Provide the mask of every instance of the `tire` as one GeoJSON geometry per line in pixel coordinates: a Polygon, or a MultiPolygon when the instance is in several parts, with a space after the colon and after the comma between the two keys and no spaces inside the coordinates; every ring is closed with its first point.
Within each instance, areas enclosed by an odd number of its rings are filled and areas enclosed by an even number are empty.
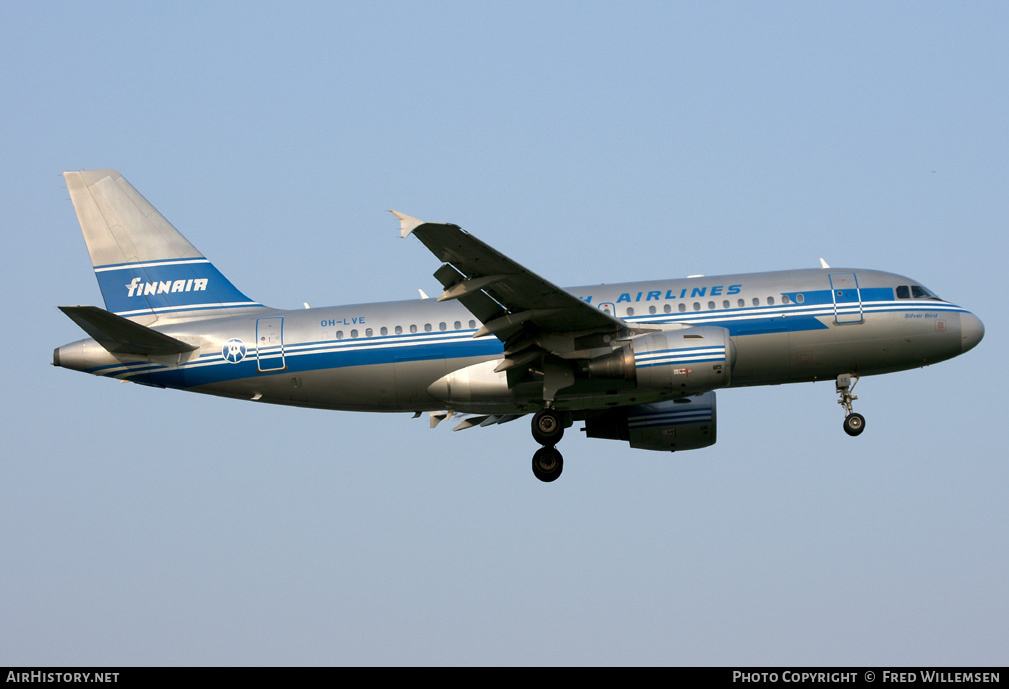
{"type": "Polygon", "coordinates": [[[561,474],[563,470],[563,459],[561,453],[553,447],[543,447],[534,454],[532,461],[532,466],[533,472],[537,479],[544,482],[551,482],[557,479],[561,474]]]}
{"type": "Polygon", "coordinates": [[[865,425],[865,420],[863,416],[857,413],[852,413],[845,418],[843,426],[845,432],[850,436],[858,436],[864,431],[865,425]]]}
{"type": "Polygon", "coordinates": [[[563,436],[564,431],[564,427],[561,416],[555,411],[551,409],[542,409],[533,416],[532,423],[532,434],[536,442],[544,446],[552,446],[557,444],[563,436]]]}

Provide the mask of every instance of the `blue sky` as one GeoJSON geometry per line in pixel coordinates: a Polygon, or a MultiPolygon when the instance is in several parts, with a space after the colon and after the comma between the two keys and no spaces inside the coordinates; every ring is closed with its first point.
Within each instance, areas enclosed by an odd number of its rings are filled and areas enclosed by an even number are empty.
{"type": "Polygon", "coordinates": [[[6,340],[14,367],[4,378],[0,496],[0,663],[20,665],[338,664],[1005,664],[1008,471],[999,433],[1005,418],[1004,307],[997,299],[1009,221],[1009,10],[1004,3],[406,3],[61,3],[6,3],[0,13],[0,126],[6,340]],[[554,283],[569,285],[818,266],[817,261],[907,274],[982,317],[988,334],[976,351],[934,367],[861,380],[856,408],[868,418],[864,435],[848,439],[831,383],[719,391],[719,443],[705,450],[667,455],[567,434],[564,477],[548,486],[532,478],[527,423],[455,433],[409,417],[287,409],[113,383],[49,366],[52,348],[82,336],[56,305],[102,303],[60,172],[99,167],[117,168],[249,296],[278,308],[401,299],[437,291],[436,262],[418,241],[401,241],[389,207],[429,220],[455,222],[554,283]]]}

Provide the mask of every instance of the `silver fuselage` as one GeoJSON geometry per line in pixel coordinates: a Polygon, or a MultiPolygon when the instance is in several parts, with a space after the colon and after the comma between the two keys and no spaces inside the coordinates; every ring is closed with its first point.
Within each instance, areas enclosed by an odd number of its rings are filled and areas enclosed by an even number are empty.
{"type": "MultiPolygon", "coordinates": [[[[138,383],[271,403],[340,410],[389,412],[451,410],[478,413],[524,413],[542,406],[542,386],[532,383],[496,394],[493,388],[473,402],[445,401],[434,384],[450,373],[503,357],[502,343],[494,336],[472,337],[481,324],[459,302],[430,299],[291,310],[250,307],[242,315],[151,327],[198,348],[191,352],[166,356],[114,355],[89,338],[58,348],[54,356],[56,365],[138,383]]],[[[634,326],[670,329],[701,325],[727,328],[735,354],[729,387],[776,384],[832,379],[843,373],[871,375],[924,366],[953,357],[976,345],[984,333],[980,320],[967,310],[934,297],[898,297],[899,288],[919,285],[915,280],[876,270],[820,269],[690,278],[572,288],[568,292],[634,326]]],[[[672,397],[668,391],[641,389],[630,383],[583,379],[558,393],[556,407],[578,410],[654,401],[672,397]]]]}

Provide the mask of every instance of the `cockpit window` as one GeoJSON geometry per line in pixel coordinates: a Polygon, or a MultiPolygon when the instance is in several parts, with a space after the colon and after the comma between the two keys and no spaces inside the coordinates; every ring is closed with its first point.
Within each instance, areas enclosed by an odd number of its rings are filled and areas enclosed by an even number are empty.
{"type": "Polygon", "coordinates": [[[907,299],[911,298],[918,299],[928,299],[941,300],[938,296],[930,290],[920,285],[901,285],[896,288],[896,297],[900,299],[907,299]]]}

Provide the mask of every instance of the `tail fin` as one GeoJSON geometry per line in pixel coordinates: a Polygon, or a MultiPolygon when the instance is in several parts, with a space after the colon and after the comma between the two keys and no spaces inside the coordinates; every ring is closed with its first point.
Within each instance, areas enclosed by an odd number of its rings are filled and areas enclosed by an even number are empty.
{"type": "Polygon", "coordinates": [[[263,307],[242,293],[228,280],[118,172],[111,169],[63,173],[80,224],[107,310],[120,316],[133,319],[152,317],[159,322],[194,320],[246,312],[249,307],[263,307]]]}

